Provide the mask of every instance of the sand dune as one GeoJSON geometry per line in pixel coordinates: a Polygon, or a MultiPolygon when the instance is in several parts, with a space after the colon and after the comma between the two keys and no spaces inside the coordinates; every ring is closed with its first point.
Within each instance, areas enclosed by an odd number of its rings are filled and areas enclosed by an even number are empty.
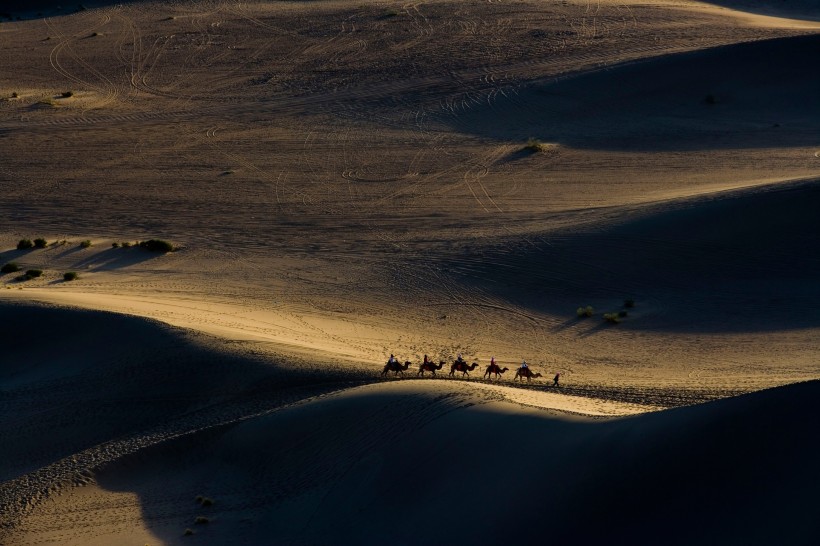
{"type": "Polygon", "coordinates": [[[818,533],[812,491],[818,481],[815,435],[820,319],[818,242],[820,80],[814,67],[820,50],[811,2],[570,1],[470,2],[439,0],[423,3],[146,1],[142,0],[0,24],[0,262],[44,272],[35,278],[0,274],[0,544],[437,544],[442,543],[809,544],[818,533]],[[389,353],[417,364],[425,353],[449,363],[459,352],[480,366],[469,378],[412,380],[378,375],[389,353]],[[479,380],[491,355],[511,370],[525,358],[542,377],[526,385],[479,380]],[[175,242],[179,251],[163,254],[118,245],[158,237],[175,242]],[[47,238],[46,248],[16,250],[19,239],[47,238]],[[601,313],[627,311],[619,325],[604,322],[601,313]],[[575,309],[594,305],[594,317],[578,319],[575,309]],[[542,140],[538,153],[524,149],[529,136],[542,140]],[[200,506],[197,494],[215,499],[213,506],[200,506]],[[546,387],[559,370],[562,388],[546,387]]]}
{"type": "Polygon", "coordinates": [[[708,3],[726,7],[733,9],[784,17],[788,17],[812,20],[820,20],[820,3],[816,0],[765,0],[761,1],[741,0],[709,0],[708,3]]]}
{"type": "Polygon", "coordinates": [[[196,539],[219,543],[357,544],[462,542],[471,544],[558,542],[655,544],[661,535],[666,544],[810,544],[818,529],[813,501],[818,441],[807,431],[817,416],[818,382],[791,386],[700,406],[608,422],[596,422],[554,417],[535,410],[523,411],[469,389],[424,381],[425,386],[398,384],[363,387],[304,404],[197,437],[189,437],[128,458],[95,474],[97,486],[79,489],[34,512],[22,528],[19,545],[59,536],[62,544],[98,544],[128,536],[170,544],[184,544],[183,529],[194,528],[196,539]],[[214,499],[213,507],[200,507],[193,499],[199,494],[214,499]],[[209,524],[193,525],[195,516],[207,516],[209,524]]]}
{"type": "Polygon", "coordinates": [[[820,53],[820,36],[806,36],[728,46],[612,68],[580,76],[532,86],[507,105],[475,110],[456,121],[459,129],[505,140],[523,140],[532,135],[545,142],[563,144],[578,148],[651,151],[765,147],[770,148],[815,146],[820,109],[813,97],[820,95],[820,74],[808,69],[820,53]]]}

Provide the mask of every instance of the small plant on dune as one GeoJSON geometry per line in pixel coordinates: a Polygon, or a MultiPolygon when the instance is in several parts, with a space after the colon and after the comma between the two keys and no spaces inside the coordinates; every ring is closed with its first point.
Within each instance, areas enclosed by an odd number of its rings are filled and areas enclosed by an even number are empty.
{"type": "Polygon", "coordinates": [[[628,308],[634,308],[635,306],[635,301],[632,299],[626,299],[625,301],[624,299],[623,307],[628,308]]]}
{"type": "Polygon", "coordinates": [[[583,318],[590,317],[594,315],[594,308],[591,306],[584,307],[579,307],[576,311],[576,313],[579,318],[583,318]]]}
{"type": "Polygon", "coordinates": [[[76,280],[79,278],[77,273],[75,272],[65,272],[63,276],[64,281],[68,282],[76,280]]]}
{"type": "Polygon", "coordinates": [[[25,275],[30,278],[37,278],[42,276],[43,274],[43,270],[35,269],[30,269],[28,270],[27,270],[25,275]]]}
{"type": "Polygon", "coordinates": [[[49,245],[48,244],[46,240],[42,238],[35,238],[33,242],[35,248],[39,248],[40,249],[45,248],[49,245]]]}
{"type": "Polygon", "coordinates": [[[204,497],[201,502],[201,506],[205,507],[209,507],[213,505],[214,501],[208,497],[204,497]]]}
{"type": "Polygon", "coordinates": [[[524,150],[534,153],[546,151],[546,145],[541,142],[537,138],[530,137],[527,142],[524,146],[524,150]]]}
{"type": "Polygon", "coordinates": [[[130,248],[132,245],[132,243],[128,242],[122,242],[121,244],[122,248],[130,248]]]}
{"type": "Polygon", "coordinates": [[[119,248],[120,246],[121,245],[117,242],[113,242],[111,246],[113,247],[111,248],[119,248]]]}
{"type": "Polygon", "coordinates": [[[194,534],[194,532],[192,529],[188,528],[186,528],[183,534],[185,536],[190,536],[194,534]]]}
{"type": "Polygon", "coordinates": [[[89,240],[85,240],[81,242],[80,243],[80,247],[86,249],[84,248],[88,248],[92,246],[92,242],[89,240]]]}
{"type": "Polygon", "coordinates": [[[15,99],[19,97],[19,94],[17,92],[13,92],[11,95],[11,98],[15,98],[15,99]]]}
{"type": "Polygon", "coordinates": [[[210,522],[209,518],[202,516],[197,516],[195,519],[195,524],[206,524],[210,522]]]}
{"type": "Polygon", "coordinates": [[[622,310],[617,313],[619,318],[624,318],[628,316],[628,312],[626,310],[622,310]]]}
{"type": "Polygon", "coordinates": [[[61,93],[61,98],[69,98],[74,96],[74,95],[73,91],[66,91],[61,93]]]}
{"type": "Polygon", "coordinates": [[[603,315],[603,319],[607,322],[612,324],[616,324],[620,323],[620,318],[618,314],[619,313],[607,313],[603,315]]]}
{"type": "Polygon", "coordinates": [[[153,252],[174,252],[176,248],[173,244],[167,241],[156,239],[152,239],[147,241],[143,241],[139,243],[140,247],[153,252]]]}
{"type": "Polygon", "coordinates": [[[395,17],[399,15],[399,13],[397,10],[390,8],[392,9],[387,9],[384,13],[384,17],[386,18],[390,18],[395,17]]]}
{"type": "Polygon", "coordinates": [[[5,264],[0,268],[0,272],[4,273],[10,273],[17,272],[21,270],[20,266],[16,263],[14,262],[10,262],[5,264]]]}
{"type": "Polygon", "coordinates": [[[33,248],[34,245],[32,241],[28,239],[21,239],[18,243],[16,248],[19,250],[25,250],[33,248]]]}

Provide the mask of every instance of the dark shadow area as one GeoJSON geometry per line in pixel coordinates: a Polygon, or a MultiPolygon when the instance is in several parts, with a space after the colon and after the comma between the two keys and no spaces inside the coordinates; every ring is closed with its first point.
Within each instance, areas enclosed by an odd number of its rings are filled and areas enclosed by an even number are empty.
{"type": "Polygon", "coordinates": [[[129,248],[109,248],[105,250],[96,252],[92,255],[77,262],[75,267],[81,269],[95,271],[108,271],[139,264],[152,259],[162,256],[162,254],[149,251],[136,246],[129,248]]]}
{"type": "Polygon", "coordinates": [[[0,21],[7,20],[25,20],[76,14],[94,8],[121,4],[138,3],[143,0],[90,0],[86,1],[72,0],[65,1],[57,0],[8,0],[0,2],[0,21]]]}
{"type": "Polygon", "coordinates": [[[820,468],[816,463],[820,438],[810,432],[819,416],[820,382],[812,381],[696,406],[600,423],[556,419],[546,416],[454,407],[450,399],[404,393],[332,398],[166,443],[117,462],[95,475],[99,484],[109,490],[135,492],[141,499],[144,522],[166,544],[184,544],[183,529],[192,526],[195,516],[207,516],[210,523],[195,530],[211,544],[517,544],[553,544],[678,545],[709,544],[732,545],[813,544],[820,529],[815,500],[820,468]],[[452,506],[492,507],[492,517],[450,518],[452,506]],[[498,462],[511,445],[525,460],[506,468],[498,462]],[[432,469],[462,464],[469,460],[470,472],[437,472],[432,469]],[[414,518],[395,518],[396,506],[413,506],[414,518]],[[214,505],[203,509],[193,499],[198,494],[214,499],[214,505]],[[515,510],[529,512],[522,524],[520,517],[515,510]]]}
{"type": "Polygon", "coordinates": [[[352,371],[326,366],[288,368],[263,357],[242,352],[242,343],[228,350],[226,343],[147,319],[111,313],[73,310],[47,305],[0,304],[2,358],[0,362],[0,451],[0,482],[15,478],[100,443],[179,420],[190,414],[241,404],[275,405],[280,400],[293,401],[316,391],[331,390],[343,382],[363,378],[352,371]]]}
{"type": "Polygon", "coordinates": [[[521,90],[514,101],[501,99],[491,107],[475,108],[445,122],[459,131],[499,140],[525,143],[529,137],[577,148],[640,151],[725,149],[816,146],[820,125],[820,71],[811,69],[820,55],[820,36],[815,35],[740,44],[642,61],[530,86],[521,90]]]}
{"type": "Polygon", "coordinates": [[[807,20],[820,20],[820,0],[708,0],[708,3],[729,8],[758,14],[807,20]]]}
{"type": "Polygon", "coordinates": [[[567,318],[554,332],[571,328],[596,333],[603,313],[622,311],[625,298],[635,299],[635,306],[620,324],[605,325],[612,328],[707,332],[734,331],[771,331],[820,326],[820,253],[820,183],[816,181],[748,190],[625,212],[598,226],[584,231],[545,234],[540,242],[513,243],[483,251],[480,260],[464,256],[460,261],[443,264],[460,283],[477,287],[522,307],[567,318]],[[576,308],[591,305],[596,311],[595,317],[576,319],[576,308]]]}

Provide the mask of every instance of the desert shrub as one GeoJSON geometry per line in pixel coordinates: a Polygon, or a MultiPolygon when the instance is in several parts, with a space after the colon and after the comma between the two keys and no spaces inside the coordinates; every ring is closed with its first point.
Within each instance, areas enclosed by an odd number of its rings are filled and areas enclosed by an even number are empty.
{"type": "Polygon", "coordinates": [[[20,250],[24,250],[33,248],[34,245],[32,241],[28,239],[20,239],[17,245],[17,249],[20,250]]]}
{"type": "Polygon", "coordinates": [[[113,242],[111,246],[113,247],[111,248],[119,248],[120,246],[121,245],[117,242],[113,242]]]}
{"type": "Polygon", "coordinates": [[[194,534],[194,532],[192,529],[188,528],[186,528],[183,534],[185,536],[190,536],[194,534]]]}
{"type": "Polygon", "coordinates": [[[13,92],[11,95],[12,98],[18,98],[19,96],[20,95],[16,92],[13,92]]]}
{"type": "Polygon", "coordinates": [[[628,308],[634,308],[635,306],[635,301],[632,299],[626,299],[625,301],[624,299],[623,307],[628,308]]]}
{"type": "Polygon", "coordinates": [[[197,516],[195,519],[195,524],[206,524],[210,522],[209,518],[202,516],[197,516]]]}
{"type": "Polygon", "coordinates": [[[603,319],[607,322],[609,323],[616,324],[620,322],[620,317],[619,319],[618,313],[607,313],[603,315],[603,319]]]}
{"type": "Polygon", "coordinates": [[[530,137],[527,142],[524,146],[524,150],[531,152],[541,152],[545,150],[546,146],[537,139],[532,137],[530,137]]]}
{"type": "Polygon", "coordinates": [[[394,9],[387,9],[384,13],[384,17],[388,18],[395,17],[399,15],[398,11],[394,9]]]}
{"type": "Polygon", "coordinates": [[[61,97],[64,98],[68,98],[73,97],[74,93],[71,91],[66,91],[61,93],[61,97]]]}
{"type": "Polygon", "coordinates": [[[211,499],[207,497],[204,497],[201,502],[201,505],[204,507],[208,507],[213,505],[214,501],[211,499]]]}
{"type": "Polygon", "coordinates": [[[30,269],[26,271],[26,275],[30,278],[37,278],[42,276],[43,275],[43,271],[38,269],[30,269]]]}
{"type": "Polygon", "coordinates": [[[10,273],[17,272],[21,270],[20,266],[16,263],[14,262],[10,262],[5,264],[0,268],[0,272],[5,273],[10,273]]]}
{"type": "Polygon", "coordinates": [[[143,241],[139,243],[140,247],[153,252],[172,252],[176,250],[173,244],[167,241],[156,239],[152,239],[147,241],[143,241]]]}
{"type": "Polygon", "coordinates": [[[80,247],[83,248],[88,248],[92,246],[92,242],[89,240],[85,240],[81,242],[80,243],[80,247]]]}
{"type": "Polygon", "coordinates": [[[36,248],[46,248],[48,244],[46,240],[42,238],[37,238],[33,241],[35,249],[36,248]]]}
{"type": "Polygon", "coordinates": [[[202,495],[199,495],[195,497],[195,502],[199,504],[201,504],[204,498],[202,495]]]}
{"type": "Polygon", "coordinates": [[[132,245],[132,243],[130,242],[122,242],[121,244],[122,248],[130,248],[132,245]]]}
{"type": "Polygon", "coordinates": [[[591,306],[588,306],[584,307],[579,307],[576,311],[577,316],[580,318],[590,317],[593,316],[594,312],[594,308],[591,306]]]}
{"type": "Polygon", "coordinates": [[[65,272],[63,276],[64,281],[73,281],[78,279],[78,274],[75,272],[65,272]]]}
{"type": "Polygon", "coordinates": [[[626,310],[622,310],[618,312],[618,317],[623,318],[628,316],[628,312],[626,310]]]}

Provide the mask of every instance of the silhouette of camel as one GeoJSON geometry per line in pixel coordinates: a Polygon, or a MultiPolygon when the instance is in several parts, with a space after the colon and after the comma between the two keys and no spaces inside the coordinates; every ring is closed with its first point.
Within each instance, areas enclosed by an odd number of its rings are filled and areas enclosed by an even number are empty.
{"type": "Polygon", "coordinates": [[[412,362],[406,361],[403,366],[397,362],[393,364],[389,362],[385,364],[383,371],[381,375],[383,376],[391,371],[395,372],[396,377],[400,372],[404,377],[404,371],[408,369],[412,362]]]}
{"type": "Polygon", "coordinates": [[[489,377],[492,381],[492,375],[495,374],[496,378],[500,380],[500,375],[509,370],[505,366],[502,370],[498,364],[491,364],[487,366],[484,376],[485,378],[489,377]]]}
{"type": "Polygon", "coordinates": [[[522,383],[525,376],[529,382],[533,379],[542,377],[541,373],[533,373],[530,368],[518,368],[515,375],[514,380],[521,378],[522,383]]]}
{"type": "Polygon", "coordinates": [[[444,361],[440,361],[438,365],[436,365],[432,362],[422,363],[420,365],[419,372],[416,374],[419,375],[424,376],[424,373],[427,371],[431,372],[434,377],[436,375],[436,371],[441,369],[445,363],[444,361]]]}
{"type": "Polygon", "coordinates": [[[462,378],[466,375],[468,376],[470,371],[474,370],[478,365],[475,361],[469,366],[464,362],[455,361],[451,366],[449,376],[454,376],[456,371],[462,372],[462,378]]]}

